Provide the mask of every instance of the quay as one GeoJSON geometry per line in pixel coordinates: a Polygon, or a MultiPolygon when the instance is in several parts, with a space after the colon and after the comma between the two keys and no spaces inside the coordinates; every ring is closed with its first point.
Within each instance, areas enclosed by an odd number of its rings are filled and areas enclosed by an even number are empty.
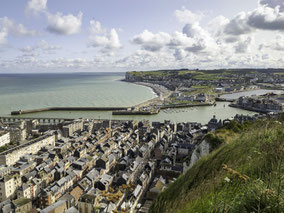
{"type": "Polygon", "coordinates": [[[159,113],[160,109],[158,109],[154,111],[136,111],[132,110],[120,111],[114,111],[113,110],[112,115],[152,115],[157,114],[159,113]]]}
{"type": "Polygon", "coordinates": [[[214,102],[212,103],[200,103],[194,104],[190,103],[184,104],[172,104],[161,106],[160,109],[176,108],[180,108],[191,107],[206,106],[212,106],[216,103],[214,102]]]}
{"type": "Polygon", "coordinates": [[[233,99],[229,99],[217,97],[214,99],[219,102],[233,102],[236,100],[233,99]]]}
{"type": "Polygon", "coordinates": [[[11,115],[17,115],[33,113],[39,112],[52,111],[108,111],[123,110],[127,110],[130,108],[126,107],[52,107],[48,108],[44,108],[28,110],[23,110],[13,111],[12,110],[11,115]]]}

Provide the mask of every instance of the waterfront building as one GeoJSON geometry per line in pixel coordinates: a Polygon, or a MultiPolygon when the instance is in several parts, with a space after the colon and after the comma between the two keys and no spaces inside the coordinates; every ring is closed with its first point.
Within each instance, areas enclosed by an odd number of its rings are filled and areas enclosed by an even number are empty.
{"type": "Polygon", "coordinates": [[[55,135],[51,134],[47,134],[43,136],[42,136],[27,143],[20,145],[1,153],[0,156],[0,164],[8,165],[9,166],[15,164],[20,158],[26,154],[35,154],[42,148],[46,146],[54,146],[55,144],[55,135]]]}
{"type": "Polygon", "coordinates": [[[63,126],[62,131],[64,137],[68,137],[73,135],[74,132],[78,131],[82,131],[84,126],[83,124],[83,120],[81,119],[77,119],[79,120],[76,120],[68,124],[63,126]]]}
{"type": "Polygon", "coordinates": [[[5,146],[5,145],[10,143],[10,133],[8,132],[0,132],[0,147],[5,146]]]}

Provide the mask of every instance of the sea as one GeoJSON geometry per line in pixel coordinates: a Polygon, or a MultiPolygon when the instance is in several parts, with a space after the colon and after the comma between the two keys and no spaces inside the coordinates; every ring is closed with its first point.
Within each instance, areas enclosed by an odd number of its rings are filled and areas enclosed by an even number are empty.
{"type": "MultiPolygon", "coordinates": [[[[0,74],[0,117],[10,116],[11,111],[42,108],[48,107],[129,107],[153,98],[157,96],[151,88],[122,81],[126,73],[45,73],[43,74],[0,74]]],[[[254,112],[229,107],[227,102],[218,102],[216,106],[208,106],[163,110],[158,115],[114,115],[110,112],[102,111],[57,111],[41,112],[21,115],[17,117],[40,118],[78,118],[101,119],[124,120],[142,120],[159,121],[170,120],[173,122],[197,122],[205,124],[215,115],[219,119],[224,119],[232,117],[237,114],[252,115],[256,113],[254,112]]]]}

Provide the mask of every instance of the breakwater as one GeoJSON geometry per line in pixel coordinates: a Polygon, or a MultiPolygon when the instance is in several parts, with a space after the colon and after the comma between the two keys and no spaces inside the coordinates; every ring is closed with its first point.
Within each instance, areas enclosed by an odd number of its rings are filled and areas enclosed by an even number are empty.
{"type": "Polygon", "coordinates": [[[215,97],[215,101],[222,102],[233,102],[236,100],[234,99],[229,99],[217,97],[216,99],[215,97]]]}
{"type": "Polygon", "coordinates": [[[200,103],[194,104],[188,103],[190,104],[171,104],[165,105],[160,107],[160,109],[174,108],[178,108],[191,107],[207,106],[212,106],[215,104],[213,103],[200,103]]]}
{"type": "Polygon", "coordinates": [[[52,111],[110,111],[123,110],[127,110],[130,108],[126,107],[52,107],[48,108],[44,108],[28,110],[23,110],[13,111],[12,110],[11,115],[17,115],[33,113],[39,112],[52,111]]]}
{"type": "Polygon", "coordinates": [[[112,115],[151,115],[158,114],[159,112],[159,110],[155,111],[151,112],[153,111],[114,111],[113,110],[112,115]]]}

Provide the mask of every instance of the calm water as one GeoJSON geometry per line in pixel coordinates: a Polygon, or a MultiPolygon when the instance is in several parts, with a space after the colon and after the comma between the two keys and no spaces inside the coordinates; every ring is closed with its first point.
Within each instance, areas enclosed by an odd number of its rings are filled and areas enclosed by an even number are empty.
{"type": "MultiPolygon", "coordinates": [[[[157,97],[150,88],[120,81],[124,77],[124,73],[75,73],[71,74],[0,74],[0,116],[10,116],[11,111],[22,109],[31,109],[58,106],[122,106],[132,106],[152,98],[157,97]]],[[[45,112],[22,115],[22,117],[35,117],[72,118],[82,117],[100,119],[133,119],[140,120],[147,119],[151,121],[158,121],[171,120],[174,122],[179,122],[194,121],[203,123],[207,123],[209,119],[216,115],[218,119],[223,119],[234,116],[236,114],[255,114],[252,112],[228,107],[228,103],[221,103],[214,107],[199,107],[183,109],[169,110],[161,111],[158,115],[146,116],[112,116],[110,112],[45,112]]]]}

